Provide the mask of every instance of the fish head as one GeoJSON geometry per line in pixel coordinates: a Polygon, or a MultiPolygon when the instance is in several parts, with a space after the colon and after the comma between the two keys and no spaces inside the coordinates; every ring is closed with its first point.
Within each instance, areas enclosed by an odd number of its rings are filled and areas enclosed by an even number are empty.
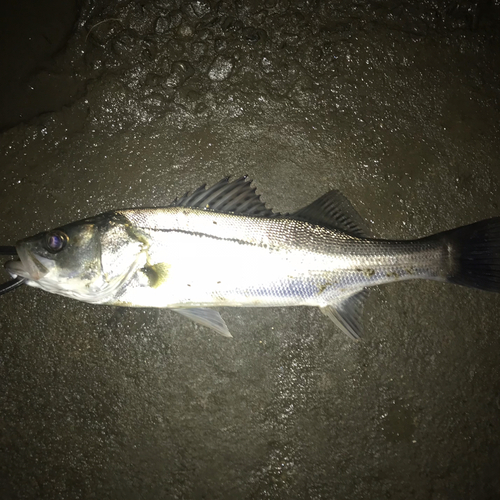
{"type": "Polygon", "coordinates": [[[105,303],[109,296],[113,295],[134,267],[141,252],[141,244],[135,240],[131,240],[125,227],[111,217],[99,216],[70,224],[17,241],[16,248],[19,259],[10,261],[5,264],[6,269],[12,276],[25,278],[27,284],[54,293],[93,303],[105,303]],[[105,246],[106,252],[102,251],[105,246]]]}

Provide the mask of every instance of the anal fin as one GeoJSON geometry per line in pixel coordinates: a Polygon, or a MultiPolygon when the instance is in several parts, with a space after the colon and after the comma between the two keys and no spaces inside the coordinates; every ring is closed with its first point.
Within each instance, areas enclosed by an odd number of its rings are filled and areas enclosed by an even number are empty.
{"type": "Polygon", "coordinates": [[[363,309],[368,293],[367,288],[355,294],[342,299],[319,309],[329,318],[349,337],[356,340],[360,339],[363,333],[362,320],[363,309]]]}
{"type": "Polygon", "coordinates": [[[229,331],[226,324],[218,312],[214,310],[206,308],[176,308],[171,310],[173,310],[199,324],[214,330],[222,336],[232,338],[232,336],[229,331]]]}

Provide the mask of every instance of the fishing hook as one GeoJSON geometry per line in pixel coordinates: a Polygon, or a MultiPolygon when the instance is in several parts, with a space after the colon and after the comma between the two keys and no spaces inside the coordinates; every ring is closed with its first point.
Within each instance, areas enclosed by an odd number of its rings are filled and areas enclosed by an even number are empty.
{"type": "MultiPolygon", "coordinates": [[[[20,286],[25,283],[26,279],[22,277],[16,277],[0,285],[0,295],[5,294],[14,290],[20,286]]],[[[15,246],[0,246],[0,256],[17,256],[17,252],[15,246]]]]}

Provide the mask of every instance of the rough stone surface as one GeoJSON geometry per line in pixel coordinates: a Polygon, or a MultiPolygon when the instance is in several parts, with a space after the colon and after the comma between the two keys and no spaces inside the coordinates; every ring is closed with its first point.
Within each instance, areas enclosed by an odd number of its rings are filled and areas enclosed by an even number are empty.
{"type": "MultiPolygon", "coordinates": [[[[25,9],[1,6],[1,49],[9,68],[1,74],[0,145],[0,240],[4,245],[28,235],[113,208],[164,205],[185,192],[228,175],[250,174],[268,204],[283,212],[298,209],[333,188],[343,190],[380,238],[413,238],[500,214],[500,9],[497,2],[437,0],[420,2],[263,0],[259,1],[83,1],[54,10],[49,21],[29,7],[42,2],[24,0],[25,9]],[[33,45],[22,45],[31,34],[37,37],[33,45]]],[[[348,499],[491,499],[500,497],[500,296],[450,285],[423,282],[394,284],[373,291],[365,312],[366,337],[358,343],[347,340],[317,309],[228,309],[221,311],[235,339],[224,339],[168,311],[95,307],[25,287],[0,298],[0,498],[5,499],[348,499]]],[[[249,272],[259,262],[246,262],[241,266],[249,272]]]]}

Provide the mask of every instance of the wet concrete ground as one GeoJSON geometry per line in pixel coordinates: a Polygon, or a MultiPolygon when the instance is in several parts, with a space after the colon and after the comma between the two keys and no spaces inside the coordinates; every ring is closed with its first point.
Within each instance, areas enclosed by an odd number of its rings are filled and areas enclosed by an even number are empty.
{"type": "MultiPolygon", "coordinates": [[[[297,209],[335,187],[346,194],[380,238],[414,238],[499,214],[500,150],[500,8],[496,2],[359,2],[227,1],[85,2],[52,6],[26,0],[23,9],[2,11],[2,57],[8,70],[2,73],[0,164],[2,210],[0,240],[5,245],[27,235],[113,208],[164,205],[185,192],[228,175],[250,174],[267,204],[282,212],[297,209]]],[[[500,296],[436,282],[398,283],[374,290],[365,311],[365,339],[350,341],[316,309],[228,309],[221,311],[235,339],[227,340],[168,311],[92,306],[25,287],[0,299],[0,495],[2,499],[62,498],[141,499],[329,499],[334,498],[491,499],[500,497],[500,296]]],[[[259,262],[243,262],[242,268],[250,272],[259,262]]]]}

